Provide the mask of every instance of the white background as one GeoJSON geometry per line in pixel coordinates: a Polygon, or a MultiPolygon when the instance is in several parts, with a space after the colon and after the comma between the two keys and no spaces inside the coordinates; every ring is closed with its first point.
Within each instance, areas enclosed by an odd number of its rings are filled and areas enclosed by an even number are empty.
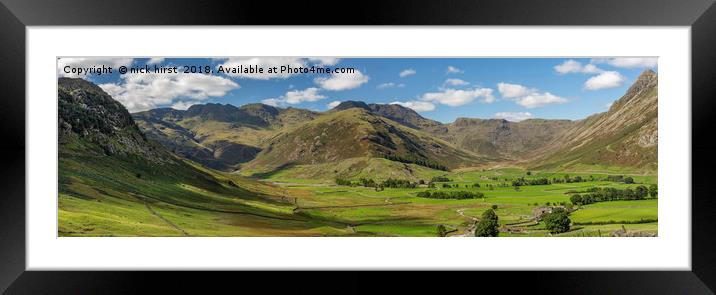
{"type": "Polygon", "coordinates": [[[690,88],[690,27],[598,27],[482,27],[383,27],[335,28],[277,27],[243,27],[162,28],[118,27],[65,28],[28,27],[27,36],[27,269],[32,270],[69,269],[370,269],[378,268],[397,269],[429,268],[448,269],[651,269],[691,270],[690,88]],[[197,238],[57,238],[57,127],[56,56],[208,57],[231,56],[445,57],[535,57],[659,56],[659,237],[655,238],[327,238],[197,238]]]}

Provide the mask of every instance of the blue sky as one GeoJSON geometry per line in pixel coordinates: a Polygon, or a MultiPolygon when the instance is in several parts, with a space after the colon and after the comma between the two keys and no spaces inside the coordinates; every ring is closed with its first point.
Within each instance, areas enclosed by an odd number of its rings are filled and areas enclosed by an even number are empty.
{"type": "Polygon", "coordinates": [[[443,122],[452,122],[458,117],[489,118],[504,118],[515,121],[531,118],[562,119],[582,119],[589,115],[607,110],[609,104],[620,97],[645,68],[656,70],[656,58],[379,58],[281,58],[259,57],[222,59],[156,58],[63,58],[58,61],[58,71],[61,76],[78,76],[64,73],[65,66],[78,67],[112,66],[115,70],[113,74],[81,76],[97,84],[126,106],[132,112],[161,107],[185,108],[196,103],[228,103],[238,106],[249,103],[261,102],[281,107],[295,107],[324,112],[339,101],[360,100],[369,103],[398,103],[416,110],[423,116],[443,122]],[[230,67],[255,65],[265,69],[272,66],[289,65],[296,67],[350,67],[357,71],[351,74],[235,74],[215,73],[219,65],[230,67]],[[215,72],[211,74],[118,74],[118,66],[147,66],[177,66],[209,66],[215,72]]]}

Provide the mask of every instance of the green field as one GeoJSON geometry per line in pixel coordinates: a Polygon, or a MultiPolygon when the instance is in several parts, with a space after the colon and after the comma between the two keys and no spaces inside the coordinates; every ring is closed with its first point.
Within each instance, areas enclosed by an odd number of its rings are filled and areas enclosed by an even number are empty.
{"type": "MultiPolygon", "coordinates": [[[[475,218],[492,205],[496,205],[503,236],[546,236],[550,235],[540,223],[534,221],[532,210],[536,207],[551,206],[569,203],[569,195],[565,193],[572,190],[581,191],[593,187],[613,187],[623,189],[640,185],[656,183],[656,175],[643,175],[633,176],[636,183],[630,184],[602,181],[524,186],[517,191],[512,187],[495,187],[491,190],[486,188],[487,184],[498,185],[508,179],[526,176],[523,169],[499,169],[495,170],[462,172],[445,174],[453,180],[449,184],[459,184],[459,188],[437,188],[433,190],[462,191],[467,190],[484,192],[486,199],[445,200],[418,198],[415,194],[428,188],[387,188],[383,191],[357,186],[339,186],[314,180],[309,183],[301,183],[293,179],[272,178],[271,182],[285,187],[312,192],[298,200],[298,212],[313,217],[337,221],[353,225],[356,233],[393,236],[436,236],[436,225],[441,224],[454,231],[451,235],[463,235],[475,218]],[[464,187],[478,182],[482,188],[464,187]],[[491,177],[500,177],[496,181],[491,177]]],[[[657,199],[601,202],[575,208],[570,217],[574,223],[572,231],[557,236],[609,236],[612,231],[621,230],[623,226],[628,230],[657,234],[657,199]]],[[[587,173],[558,173],[540,172],[531,172],[530,178],[576,176],[602,178],[607,174],[587,173]]]]}
{"type": "MultiPolygon", "coordinates": [[[[611,236],[620,231],[657,235],[657,199],[601,202],[575,207],[569,215],[573,225],[569,232],[551,235],[533,213],[534,208],[569,205],[570,191],[582,192],[594,187],[632,188],[657,183],[657,175],[633,174],[634,185],[602,180],[611,173],[593,173],[532,171],[527,176],[527,171],[518,168],[478,169],[450,172],[416,169],[413,178],[427,180],[435,176],[449,177],[450,182],[437,182],[434,189],[422,184],[414,188],[386,188],[381,191],[371,187],[337,185],[328,176],[312,178],[296,178],[304,167],[267,176],[262,179],[215,171],[189,162],[157,174],[148,166],[126,159],[72,155],[66,155],[60,159],[59,231],[60,236],[426,236],[437,236],[437,225],[445,225],[449,236],[471,236],[474,224],[483,212],[496,204],[501,236],[529,237],[534,236],[611,236]],[[415,195],[425,190],[440,191],[467,191],[484,193],[484,198],[458,200],[420,198],[415,195]],[[591,180],[585,182],[522,186],[517,190],[509,184],[513,179],[563,178],[567,175],[591,180]],[[206,174],[204,178],[190,177],[190,169],[206,174]],[[443,183],[449,184],[451,188],[442,188],[443,183]]],[[[385,164],[383,158],[368,164],[378,167],[385,164]]]]}

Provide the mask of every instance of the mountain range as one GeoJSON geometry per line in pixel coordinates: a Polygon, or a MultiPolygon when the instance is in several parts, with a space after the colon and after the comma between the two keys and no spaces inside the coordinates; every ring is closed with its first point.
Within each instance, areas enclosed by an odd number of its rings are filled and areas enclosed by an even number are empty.
{"type": "MultiPolygon", "coordinates": [[[[438,170],[449,170],[470,167],[484,167],[494,165],[517,165],[529,168],[577,169],[600,166],[617,166],[640,171],[655,171],[657,166],[657,111],[658,81],[656,72],[645,70],[625,94],[613,103],[608,112],[598,113],[581,120],[562,120],[530,119],[519,122],[496,119],[458,118],[453,123],[444,124],[424,117],[411,109],[396,104],[369,104],[358,101],[344,101],[329,111],[319,112],[295,108],[281,108],[260,104],[249,104],[238,107],[227,104],[194,105],[184,111],[164,108],[131,114],[133,119],[148,139],[156,141],[174,153],[212,168],[229,171],[239,170],[273,172],[299,165],[320,165],[358,159],[369,161],[380,159],[438,170]]],[[[335,170],[339,176],[348,172],[335,170]]],[[[353,165],[356,170],[367,166],[353,165]]],[[[346,170],[352,165],[342,165],[346,170]]]]}
{"type": "MultiPolygon", "coordinates": [[[[58,84],[58,235],[63,236],[286,236],[392,235],[396,229],[402,234],[434,235],[435,224],[444,224],[447,212],[455,215],[457,224],[463,224],[466,216],[449,201],[437,208],[431,199],[426,203],[402,202],[369,188],[351,188],[327,185],[339,181],[383,181],[423,183],[439,176],[460,182],[486,180],[488,175],[501,178],[509,192],[507,176],[531,175],[522,169],[490,169],[505,167],[526,168],[547,175],[562,171],[644,173],[641,180],[653,178],[657,169],[658,121],[658,78],[656,73],[645,70],[621,98],[617,99],[606,112],[594,114],[582,120],[558,120],[532,119],[516,122],[497,119],[460,118],[446,124],[429,119],[401,105],[371,104],[349,100],[325,112],[251,104],[240,106],[217,104],[194,105],[186,110],[163,108],[130,114],[127,109],[98,86],[83,79],[59,78],[58,84]],[[311,190],[298,186],[310,183],[311,190]],[[355,212],[368,216],[356,219],[355,212]]],[[[487,204],[479,200],[473,208],[482,210],[487,204]]],[[[531,202],[533,191],[525,191],[531,202]]]]}

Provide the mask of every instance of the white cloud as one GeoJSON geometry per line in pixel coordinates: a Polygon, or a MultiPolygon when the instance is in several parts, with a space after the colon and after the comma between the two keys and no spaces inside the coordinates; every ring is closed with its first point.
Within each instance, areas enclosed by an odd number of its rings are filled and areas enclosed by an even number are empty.
{"type": "Polygon", "coordinates": [[[518,122],[532,118],[532,114],[528,112],[497,112],[499,113],[495,113],[494,118],[501,119],[503,119],[514,122],[518,122]]]}
{"type": "Polygon", "coordinates": [[[610,103],[606,103],[605,105],[607,109],[611,108],[611,107],[613,104],[613,102],[608,102],[610,103]]]}
{"type": "Polygon", "coordinates": [[[429,102],[419,101],[412,101],[402,102],[396,101],[389,104],[392,104],[401,105],[401,106],[412,109],[415,111],[420,112],[424,112],[431,111],[435,109],[435,105],[429,102]]]}
{"type": "Polygon", "coordinates": [[[526,96],[533,92],[538,91],[535,89],[530,89],[524,86],[517,84],[512,84],[501,82],[497,84],[498,90],[503,98],[516,98],[526,96]]]}
{"type": "Polygon", "coordinates": [[[131,66],[133,62],[133,58],[60,58],[58,61],[58,77],[70,77],[75,78],[79,77],[84,78],[87,76],[70,73],[65,73],[65,67],[69,66],[72,68],[93,68],[97,67],[100,68],[103,66],[108,67],[112,67],[113,72],[117,72],[120,66],[131,66]]]}
{"type": "Polygon", "coordinates": [[[491,103],[495,100],[492,94],[493,90],[489,88],[477,88],[473,89],[468,89],[464,90],[456,89],[445,89],[440,92],[424,93],[419,99],[423,101],[430,101],[452,106],[460,106],[471,102],[477,98],[482,98],[481,102],[486,103],[491,103]]]}
{"type": "Polygon", "coordinates": [[[162,63],[165,59],[166,58],[150,58],[147,62],[148,65],[153,65],[162,63]]]}
{"type": "Polygon", "coordinates": [[[657,67],[658,63],[658,58],[654,57],[648,57],[646,58],[607,58],[593,59],[592,62],[597,63],[605,63],[615,67],[624,68],[653,68],[657,67]]]}
{"type": "Polygon", "coordinates": [[[320,89],[313,87],[302,90],[292,90],[287,92],[279,98],[269,98],[262,100],[262,103],[273,106],[279,106],[285,104],[298,104],[304,102],[314,102],[325,98],[327,97],[318,93],[320,89]]]}
{"type": "Polygon", "coordinates": [[[543,93],[535,93],[519,98],[515,101],[519,104],[527,108],[532,108],[541,107],[545,105],[552,104],[560,104],[568,102],[566,99],[552,94],[548,92],[543,93]]]}
{"type": "Polygon", "coordinates": [[[264,99],[261,101],[262,103],[270,106],[277,107],[281,105],[282,104],[282,100],[281,99],[271,98],[267,98],[269,99],[264,99]]]}
{"type": "Polygon", "coordinates": [[[136,112],[173,104],[187,99],[197,102],[205,100],[211,97],[220,97],[241,86],[227,78],[202,74],[186,74],[182,73],[166,74],[145,73],[143,74],[129,74],[121,75],[119,83],[108,83],[98,85],[114,98],[120,102],[131,112],[136,112]]]}
{"type": "Polygon", "coordinates": [[[180,101],[171,105],[171,108],[179,110],[186,110],[193,105],[200,103],[199,101],[180,101]]]}
{"type": "Polygon", "coordinates": [[[448,66],[446,72],[449,74],[457,74],[464,73],[464,71],[460,69],[453,66],[448,66]]]}
{"type": "Polygon", "coordinates": [[[340,60],[340,58],[330,57],[312,57],[307,59],[311,60],[309,61],[316,63],[317,65],[324,66],[332,66],[337,64],[340,60]]]}
{"type": "Polygon", "coordinates": [[[455,86],[462,86],[467,85],[470,83],[463,80],[454,78],[450,78],[452,79],[447,79],[444,83],[444,85],[455,86]]]}
{"type": "Polygon", "coordinates": [[[608,71],[600,74],[596,76],[590,78],[585,82],[584,87],[587,90],[597,90],[601,89],[612,88],[622,86],[626,79],[619,73],[615,71],[608,71]]]}
{"type": "Polygon", "coordinates": [[[293,68],[306,67],[306,59],[287,57],[254,57],[252,58],[227,58],[220,66],[227,68],[235,68],[241,65],[245,67],[256,66],[263,68],[264,72],[260,74],[258,73],[228,73],[226,74],[233,77],[263,80],[276,79],[286,79],[296,74],[290,73],[281,73],[280,71],[273,73],[268,73],[268,68],[272,67],[276,67],[280,70],[280,66],[289,66],[293,68]]]}
{"type": "Polygon", "coordinates": [[[401,78],[409,76],[417,74],[416,73],[416,71],[412,69],[405,69],[399,73],[399,75],[401,78]]]}
{"type": "Polygon", "coordinates": [[[284,96],[286,103],[293,104],[297,104],[306,101],[311,102],[323,99],[326,97],[317,93],[320,89],[313,87],[303,90],[296,90],[288,91],[284,96]]]}
{"type": "Polygon", "coordinates": [[[554,67],[555,71],[561,74],[576,73],[581,73],[590,74],[602,72],[603,71],[593,64],[582,65],[580,62],[571,59],[566,61],[561,64],[554,67]]]}
{"type": "Polygon", "coordinates": [[[357,70],[353,73],[336,73],[332,74],[329,78],[322,77],[314,79],[314,82],[322,88],[327,90],[338,91],[356,88],[365,83],[369,81],[369,77],[357,70]]]}
{"type": "Polygon", "coordinates": [[[387,82],[389,83],[384,83],[380,84],[375,88],[379,89],[396,88],[401,88],[405,87],[405,84],[399,83],[401,84],[397,84],[392,82],[387,82]]]}
{"type": "Polygon", "coordinates": [[[539,92],[539,89],[526,87],[518,84],[512,84],[500,82],[498,85],[498,90],[503,98],[514,101],[519,105],[529,108],[541,107],[550,104],[559,104],[566,103],[567,99],[554,95],[548,92],[539,92]]]}
{"type": "Polygon", "coordinates": [[[328,104],[327,103],[327,108],[330,109],[332,109],[339,105],[340,105],[341,101],[333,101],[328,104]]]}

